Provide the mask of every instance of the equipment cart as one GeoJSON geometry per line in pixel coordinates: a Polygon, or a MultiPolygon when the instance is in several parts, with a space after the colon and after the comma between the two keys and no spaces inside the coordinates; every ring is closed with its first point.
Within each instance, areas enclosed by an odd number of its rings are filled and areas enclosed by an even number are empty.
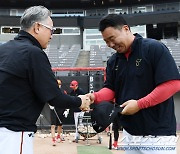
{"type": "MultiPolygon", "coordinates": [[[[91,145],[89,143],[90,138],[95,137],[93,136],[97,135],[97,143],[101,144],[102,140],[102,136],[101,138],[98,133],[94,130],[92,126],[91,117],[89,112],[87,112],[83,115],[85,116],[79,116],[78,119],[78,132],[86,141],[87,145],[91,145]]],[[[75,142],[78,143],[78,140],[75,142]]]]}

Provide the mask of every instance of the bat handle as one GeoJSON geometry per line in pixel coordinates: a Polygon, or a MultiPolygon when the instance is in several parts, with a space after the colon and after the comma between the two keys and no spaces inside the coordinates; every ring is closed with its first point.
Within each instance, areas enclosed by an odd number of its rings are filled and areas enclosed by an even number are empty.
{"type": "Polygon", "coordinates": [[[112,147],[112,133],[110,131],[110,135],[109,144],[109,148],[111,151],[112,147]]]}

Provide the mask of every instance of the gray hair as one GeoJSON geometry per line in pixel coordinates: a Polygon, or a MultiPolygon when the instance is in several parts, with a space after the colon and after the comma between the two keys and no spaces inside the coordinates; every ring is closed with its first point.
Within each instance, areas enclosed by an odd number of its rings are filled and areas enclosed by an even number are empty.
{"type": "Polygon", "coordinates": [[[32,27],[32,25],[36,22],[41,22],[46,20],[51,14],[50,12],[46,7],[42,6],[35,6],[31,7],[25,10],[20,20],[21,29],[23,30],[27,30],[32,27]]]}

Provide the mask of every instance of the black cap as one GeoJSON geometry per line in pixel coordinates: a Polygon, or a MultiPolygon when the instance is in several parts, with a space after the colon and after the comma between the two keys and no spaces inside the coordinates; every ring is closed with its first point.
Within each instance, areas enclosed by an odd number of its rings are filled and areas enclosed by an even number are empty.
{"type": "Polygon", "coordinates": [[[104,102],[100,102],[100,103],[95,105],[93,111],[91,113],[91,118],[93,129],[98,133],[102,132],[103,131],[113,122],[115,117],[121,112],[123,108],[120,107],[115,105],[111,102],[103,101],[104,102]]]}

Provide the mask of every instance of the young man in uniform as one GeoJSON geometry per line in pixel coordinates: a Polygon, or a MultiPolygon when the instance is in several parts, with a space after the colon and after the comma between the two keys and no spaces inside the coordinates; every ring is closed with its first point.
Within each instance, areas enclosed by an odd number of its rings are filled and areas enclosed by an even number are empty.
{"type": "Polygon", "coordinates": [[[15,38],[1,45],[0,46],[0,145],[1,153],[6,154],[33,154],[33,135],[37,130],[36,122],[45,104],[48,103],[52,106],[63,108],[75,108],[80,107],[80,109],[85,110],[89,109],[89,100],[84,96],[70,96],[60,92],[54,73],[52,71],[50,63],[47,56],[44,51],[52,37],[54,31],[53,22],[50,16],[50,11],[46,8],[42,6],[34,6],[25,10],[20,20],[21,30],[15,38]]]}
{"type": "MultiPolygon", "coordinates": [[[[80,138],[78,131],[78,121],[79,123],[81,122],[77,120],[79,119],[77,118],[82,117],[84,116],[84,112],[80,112],[82,111],[78,108],[72,109],[73,113],[74,111],[74,115],[75,129],[76,129],[75,134],[75,139],[72,141],[77,143],[79,138],[80,138]]],[[[84,95],[85,94],[83,90],[78,86],[78,82],[75,80],[73,80],[72,82],[71,80],[70,87],[72,90],[70,93],[71,97],[72,96],[84,95]]]]}
{"type": "Polygon", "coordinates": [[[121,15],[114,14],[110,14],[100,20],[99,29],[101,31],[103,38],[107,45],[117,51],[114,55],[112,55],[108,61],[106,70],[107,74],[105,83],[104,84],[104,88],[97,92],[87,95],[96,103],[100,102],[103,100],[111,100],[115,98],[117,104],[124,108],[119,119],[123,129],[123,135],[127,137],[132,141],[131,139],[139,137],[143,139],[139,142],[139,147],[133,149],[132,142],[127,143],[126,154],[153,154],[176,154],[175,142],[173,144],[171,150],[165,149],[161,147],[154,147],[152,143],[157,143],[158,137],[162,137],[170,139],[176,136],[176,120],[174,112],[174,106],[173,95],[180,90],[180,76],[176,64],[167,47],[162,43],[153,39],[143,38],[138,34],[133,34],[125,20],[121,15]],[[145,146],[148,146],[155,149],[145,150],[140,147],[146,139],[147,142],[145,146]]]}
{"type": "MultiPolygon", "coordinates": [[[[63,114],[65,110],[65,109],[60,108],[51,106],[49,104],[50,109],[51,125],[51,131],[52,141],[52,145],[55,146],[56,144],[56,142],[66,141],[65,140],[62,133],[63,133],[63,124],[62,122],[64,118],[63,114]],[[57,127],[57,136],[55,136],[56,130],[56,125],[57,127]]],[[[67,92],[65,90],[61,89],[62,83],[63,82],[59,79],[57,79],[57,82],[60,89],[63,93],[67,94],[67,92]]]]}

